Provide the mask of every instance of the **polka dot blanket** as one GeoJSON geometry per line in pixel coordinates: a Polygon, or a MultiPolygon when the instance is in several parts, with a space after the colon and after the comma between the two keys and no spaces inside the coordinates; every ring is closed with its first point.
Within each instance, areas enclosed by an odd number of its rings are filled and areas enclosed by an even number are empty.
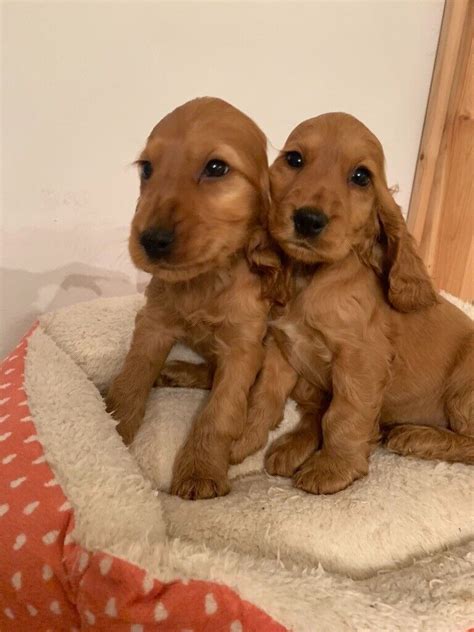
{"type": "MultiPolygon", "coordinates": [[[[381,453],[374,457],[374,476],[335,497],[320,499],[295,491],[288,482],[265,475],[262,454],[232,472],[233,490],[227,498],[191,503],[167,495],[170,464],[204,393],[164,389],[152,395],[143,430],[130,451],[123,446],[100,397],[123,360],[141,297],[93,301],[44,316],[0,366],[0,630],[46,632],[83,630],[197,632],[343,631],[424,630],[437,632],[474,630],[473,473],[468,466],[420,462],[381,453]],[[390,517],[390,504],[407,516],[405,521],[390,517]],[[393,499],[382,507],[387,488],[393,490],[393,499]]],[[[298,421],[290,403],[282,430],[298,421]]]]}

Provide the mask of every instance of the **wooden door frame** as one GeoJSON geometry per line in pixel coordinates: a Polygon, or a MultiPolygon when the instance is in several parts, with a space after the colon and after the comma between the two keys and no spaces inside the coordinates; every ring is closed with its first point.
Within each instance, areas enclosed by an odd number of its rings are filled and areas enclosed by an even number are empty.
{"type": "Polygon", "coordinates": [[[438,232],[442,208],[444,178],[440,176],[444,173],[440,164],[443,159],[443,139],[450,114],[450,102],[458,88],[457,82],[464,80],[460,73],[456,72],[463,39],[463,34],[469,18],[469,10],[473,8],[474,0],[446,0],[444,10],[438,46],[421,141],[407,219],[408,227],[418,243],[421,254],[429,270],[432,271],[435,263],[438,232]]]}

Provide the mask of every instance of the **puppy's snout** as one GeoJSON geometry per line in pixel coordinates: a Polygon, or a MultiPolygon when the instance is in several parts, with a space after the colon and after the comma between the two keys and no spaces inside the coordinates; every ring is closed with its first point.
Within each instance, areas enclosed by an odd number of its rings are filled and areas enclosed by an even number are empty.
{"type": "Polygon", "coordinates": [[[156,260],[170,253],[174,240],[174,231],[160,228],[150,228],[141,233],[139,240],[147,255],[152,260],[156,260]]]}
{"type": "Polygon", "coordinates": [[[319,234],[325,227],[328,223],[329,220],[326,214],[321,210],[309,207],[301,207],[294,212],[293,219],[296,233],[301,236],[306,237],[313,237],[319,234]]]}

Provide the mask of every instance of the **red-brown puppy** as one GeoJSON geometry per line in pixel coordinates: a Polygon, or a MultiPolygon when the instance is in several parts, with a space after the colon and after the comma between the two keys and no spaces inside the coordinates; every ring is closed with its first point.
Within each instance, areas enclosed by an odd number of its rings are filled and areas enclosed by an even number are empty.
{"type": "Polygon", "coordinates": [[[283,150],[271,168],[271,186],[274,204],[269,217],[269,231],[289,258],[285,271],[291,298],[282,315],[272,325],[273,338],[269,342],[265,362],[250,398],[248,428],[232,448],[235,462],[265,444],[268,430],[280,422],[285,401],[300,377],[296,399],[306,404],[300,426],[274,443],[266,455],[266,468],[270,473],[294,477],[295,486],[313,493],[332,493],[347,487],[352,481],[367,474],[371,445],[379,437],[379,426],[385,427],[386,446],[397,453],[474,464],[474,417],[473,406],[474,334],[472,322],[465,314],[437,295],[385,180],[383,150],[377,138],[360,122],[347,114],[333,113],[311,119],[298,126],[290,135],[283,150]]]}
{"type": "MultiPolygon", "coordinates": [[[[188,499],[207,498],[227,493],[229,489],[227,474],[231,442],[241,434],[247,414],[247,397],[263,358],[262,340],[265,334],[269,301],[262,297],[261,279],[251,268],[249,258],[263,265],[260,220],[269,200],[268,172],[265,135],[248,117],[226,102],[212,98],[201,98],[186,103],[169,114],[153,129],[138,162],[141,178],[139,198],[131,229],[129,248],[135,265],[153,276],[146,292],[147,303],[137,316],[132,343],[121,372],[114,381],[107,396],[107,407],[119,421],[118,430],[126,443],[131,442],[143,418],[148,394],[159,375],[170,349],[180,339],[206,358],[207,364],[194,367],[196,379],[201,379],[204,372],[212,381],[212,390],[175,462],[172,492],[188,499]]],[[[184,377],[179,379],[180,363],[172,363],[168,370],[168,381],[192,385],[193,377],[189,365],[184,365],[184,377]]]]}

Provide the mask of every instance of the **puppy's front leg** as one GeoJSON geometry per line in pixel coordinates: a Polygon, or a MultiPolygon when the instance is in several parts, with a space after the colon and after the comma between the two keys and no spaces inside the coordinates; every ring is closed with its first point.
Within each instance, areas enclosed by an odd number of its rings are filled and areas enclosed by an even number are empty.
{"type": "Polygon", "coordinates": [[[295,486],[308,492],[318,494],[330,494],[340,491],[368,473],[368,461],[372,445],[378,439],[378,423],[382,402],[384,388],[388,373],[386,363],[381,356],[378,361],[376,350],[359,349],[341,350],[334,363],[332,376],[333,390],[331,403],[322,421],[323,431],[323,448],[308,458],[294,475],[295,486]]]}
{"type": "Polygon", "coordinates": [[[277,427],[283,417],[285,404],[298,379],[297,374],[285,359],[273,337],[269,336],[267,341],[263,366],[256,382],[250,393],[248,416],[242,435],[233,443],[231,450],[231,463],[240,463],[248,456],[263,447],[267,442],[269,431],[277,427]]]}
{"type": "Polygon", "coordinates": [[[131,443],[143,419],[147,400],[150,390],[176,339],[175,333],[166,324],[165,318],[160,314],[149,312],[146,307],[137,315],[131,346],[124,363],[122,370],[112,383],[106,398],[106,408],[119,422],[117,429],[126,445],[131,443]]]}
{"type": "Polygon", "coordinates": [[[226,495],[230,489],[227,476],[231,443],[241,435],[246,417],[248,394],[263,360],[262,331],[251,338],[247,330],[245,340],[235,340],[228,336],[228,343],[221,346],[228,347],[228,351],[219,357],[210,396],[203,410],[195,421],[188,437],[177,456],[174,467],[171,492],[187,499],[198,499],[226,495]]]}

